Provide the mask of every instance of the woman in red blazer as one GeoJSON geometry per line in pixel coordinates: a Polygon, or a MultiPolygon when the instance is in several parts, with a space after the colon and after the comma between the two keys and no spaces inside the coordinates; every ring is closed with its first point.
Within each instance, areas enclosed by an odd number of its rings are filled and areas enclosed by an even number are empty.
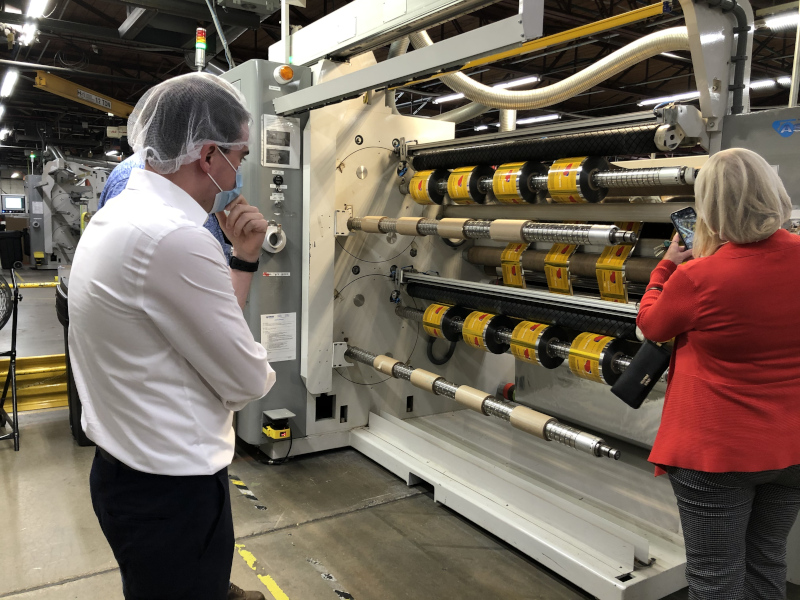
{"type": "Polygon", "coordinates": [[[686,547],[689,597],[697,600],[782,599],[786,597],[786,539],[800,508],[800,238],[781,228],[790,218],[792,204],[778,175],[762,157],[746,149],[731,149],[714,154],[702,168],[695,186],[698,217],[692,251],[679,246],[677,236],[653,274],[641,303],[637,324],[646,338],[659,342],[675,339],[661,424],[649,460],[657,465],[656,474],[668,473],[677,499],[686,547]]]}

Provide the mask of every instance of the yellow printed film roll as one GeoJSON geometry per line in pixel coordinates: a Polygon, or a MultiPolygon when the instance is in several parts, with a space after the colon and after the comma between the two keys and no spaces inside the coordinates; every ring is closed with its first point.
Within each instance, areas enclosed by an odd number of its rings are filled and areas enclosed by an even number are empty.
{"type": "Polygon", "coordinates": [[[580,194],[578,178],[583,157],[577,158],[570,158],[558,160],[553,163],[548,175],[548,188],[550,195],[554,202],[561,203],[581,203],[586,202],[580,194]]]}
{"type": "Polygon", "coordinates": [[[484,351],[489,352],[485,338],[486,329],[495,315],[478,311],[473,312],[465,319],[462,330],[462,337],[467,344],[473,347],[484,351]]]}
{"type": "Polygon", "coordinates": [[[570,349],[569,362],[569,368],[576,376],[600,383],[606,383],[602,371],[601,365],[603,350],[616,338],[587,332],[579,335],[574,340],[570,349]]]}
{"type": "Polygon", "coordinates": [[[521,321],[515,328],[512,334],[511,349],[512,354],[518,359],[527,362],[541,365],[538,354],[537,347],[540,338],[547,328],[547,325],[529,321],[521,321]]]}
{"type": "Polygon", "coordinates": [[[553,163],[548,174],[548,192],[555,203],[594,203],[599,202],[607,195],[607,189],[596,186],[593,182],[594,173],[610,169],[608,161],[602,157],[574,157],[557,160],[553,163]]]}
{"type": "Polygon", "coordinates": [[[419,171],[414,175],[409,184],[409,193],[417,204],[424,205],[441,204],[443,200],[443,195],[438,192],[437,186],[438,182],[446,178],[449,173],[445,170],[438,169],[432,170],[419,171]]]}
{"type": "Polygon", "coordinates": [[[508,204],[520,204],[525,202],[522,196],[521,190],[521,186],[527,185],[525,181],[522,181],[522,167],[526,164],[523,162],[509,163],[499,166],[493,175],[493,191],[496,197],[501,203],[508,204]]]}
{"type": "Polygon", "coordinates": [[[442,325],[443,319],[448,310],[452,306],[441,304],[431,304],[426,309],[423,316],[423,328],[428,335],[435,338],[444,338],[442,330],[442,325]]]}
{"type": "Polygon", "coordinates": [[[473,171],[478,167],[461,167],[452,171],[448,179],[447,189],[449,197],[457,204],[476,204],[477,202],[472,198],[470,184],[473,171]]]}

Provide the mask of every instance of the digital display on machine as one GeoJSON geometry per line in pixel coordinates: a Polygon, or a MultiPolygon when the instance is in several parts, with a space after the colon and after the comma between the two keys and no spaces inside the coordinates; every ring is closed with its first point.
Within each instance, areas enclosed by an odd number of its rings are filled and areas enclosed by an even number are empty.
{"type": "Polygon", "coordinates": [[[25,213],[25,195],[18,195],[4,194],[2,197],[2,213],[25,213]]]}

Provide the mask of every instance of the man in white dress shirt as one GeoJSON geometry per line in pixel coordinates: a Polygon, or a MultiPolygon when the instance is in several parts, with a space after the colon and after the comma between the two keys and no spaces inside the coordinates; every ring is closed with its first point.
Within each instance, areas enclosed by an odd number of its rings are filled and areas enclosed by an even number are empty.
{"type": "Polygon", "coordinates": [[[89,224],[76,251],[71,273],[69,347],[76,383],[83,405],[82,426],[98,447],[90,478],[92,501],[98,520],[120,566],[126,600],[199,600],[260,599],[263,595],[229,586],[234,541],[227,475],[234,451],[233,412],[267,393],[276,380],[264,347],[255,341],[242,314],[251,280],[256,270],[268,222],[239,195],[241,180],[239,166],[247,154],[251,118],[240,92],[219,77],[196,73],[171,79],[150,90],[137,104],[128,124],[130,145],[148,164],[134,171],[119,200],[108,204],[89,224]],[[202,226],[210,213],[215,213],[234,248],[229,265],[217,240],[202,226]]]}

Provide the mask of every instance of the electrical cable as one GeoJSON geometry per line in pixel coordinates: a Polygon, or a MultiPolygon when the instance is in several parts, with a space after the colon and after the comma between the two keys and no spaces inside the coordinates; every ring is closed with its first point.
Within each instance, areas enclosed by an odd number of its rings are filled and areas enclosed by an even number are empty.
{"type": "Polygon", "coordinates": [[[268,459],[267,464],[275,466],[283,465],[287,462],[290,455],[292,449],[293,437],[291,429],[290,428],[289,443],[289,447],[286,454],[283,458],[279,459],[268,459]]]}
{"type": "Polygon", "coordinates": [[[448,350],[443,358],[438,358],[433,355],[433,347],[437,338],[429,337],[426,349],[426,354],[428,359],[433,365],[440,366],[445,364],[452,358],[457,346],[457,342],[451,342],[448,350]]]}
{"type": "Polygon", "coordinates": [[[227,62],[229,66],[229,69],[234,69],[235,64],[229,49],[228,43],[223,32],[222,27],[218,18],[215,7],[213,5],[210,0],[205,0],[211,14],[218,35],[223,45],[227,62]]]}

